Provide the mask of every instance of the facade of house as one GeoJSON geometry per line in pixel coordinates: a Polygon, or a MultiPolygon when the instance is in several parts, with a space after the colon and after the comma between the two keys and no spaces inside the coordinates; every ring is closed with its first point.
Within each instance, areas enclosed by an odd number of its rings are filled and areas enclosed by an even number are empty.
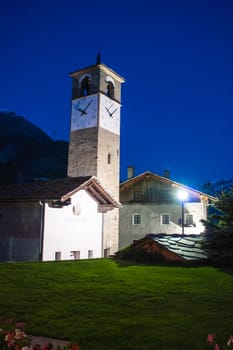
{"type": "Polygon", "coordinates": [[[120,201],[123,207],[120,209],[119,238],[119,248],[121,249],[129,245],[135,240],[141,239],[148,234],[173,234],[198,235],[203,232],[204,227],[200,220],[207,219],[208,207],[215,198],[171,180],[171,179],[150,172],[147,172],[131,178],[120,184],[120,201]],[[188,197],[182,200],[178,197],[182,190],[188,197]]]}
{"type": "Polygon", "coordinates": [[[103,241],[103,227],[104,217],[107,212],[120,207],[119,202],[115,201],[111,195],[105,190],[97,179],[98,178],[90,177],[67,178],[55,180],[41,181],[36,181],[32,183],[3,186],[0,187],[0,261],[47,261],[76,259],[99,258],[107,256],[109,252],[104,248],[103,241]]]}

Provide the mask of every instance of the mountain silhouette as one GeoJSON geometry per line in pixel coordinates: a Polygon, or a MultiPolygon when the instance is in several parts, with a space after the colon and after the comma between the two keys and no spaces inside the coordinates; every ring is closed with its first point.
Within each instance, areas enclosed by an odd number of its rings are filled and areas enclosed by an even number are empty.
{"type": "Polygon", "coordinates": [[[68,174],[67,173],[68,142],[64,141],[55,141],[39,128],[34,125],[22,117],[17,115],[13,112],[4,111],[0,113],[0,184],[8,184],[24,182],[45,178],[48,179],[64,177],[68,174]]]}

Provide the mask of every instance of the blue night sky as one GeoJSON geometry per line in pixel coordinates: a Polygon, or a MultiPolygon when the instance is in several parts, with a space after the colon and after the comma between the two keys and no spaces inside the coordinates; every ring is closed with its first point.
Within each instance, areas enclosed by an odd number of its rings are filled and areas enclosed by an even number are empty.
{"type": "Polygon", "coordinates": [[[24,117],[55,139],[69,139],[71,86],[70,72],[90,65],[95,64],[97,51],[100,45],[102,61],[126,79],[122,89],[121,136],[121,180],[126,178],[126,169],[128,165],[134,166],[136,175],[148,170],[161,175],[165,169],[169,169],[174,180],[195,188],[208,180],[212,181],[233,178],[233,142],[232,138],[233,118],[233,0],[145,0],[141,2],[127,0],[121,1],[101,0],[97,1],[63,0],[10,0],[0,2],[0,108],[10,110],[24,117]]]}

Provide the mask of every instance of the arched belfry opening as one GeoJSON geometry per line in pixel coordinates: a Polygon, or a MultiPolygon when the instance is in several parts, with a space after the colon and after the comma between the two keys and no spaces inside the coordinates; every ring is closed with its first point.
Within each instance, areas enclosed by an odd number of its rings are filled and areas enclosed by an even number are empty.
{"type": "Polygon", "coordinates": [[[80,95],[83,96],[88,96],[90,93],[90,77],[88,76],[86,76],[82,79],[81,84],[81,91],[80,95]]]}
{"type": "Polygon", "coordinates": [[[110,81],[108,82],[107,83],[107,96],[111,98],[114,98],[115,96],[115,88],[112,82],[110,81]]]}

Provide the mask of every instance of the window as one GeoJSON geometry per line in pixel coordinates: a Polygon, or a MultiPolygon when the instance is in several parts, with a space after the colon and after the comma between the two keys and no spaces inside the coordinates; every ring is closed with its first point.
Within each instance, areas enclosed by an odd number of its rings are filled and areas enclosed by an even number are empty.
{"type": "Polygon", "coordinates": [[[143,192],[141,190],[141,184],[139,183],[140,184],[135,184],[133,188],[133,200],[136,201],[141,201],[143,196],[143,192]]]}
{"type": "Polygon", "coordinates": [[[61,252],[59,251],[60,252],[55,252],[55,260],[57,261],[61,260],[61,252]]]}
{"type": "Polygon", "coordinates": [[[186,214],[185,217],[185,225],[190,226],[194,224],[193,215],[191,214],[186,214]]]}
{"type": "Polygon", "coordinates": [[[88,250],[88,259],[92,259],[93,257],[93,250],[88,250]]]}
{"type": "Polygon", "coordinates": [[[169,200],[170,195],[170,191],[166,188],[161,188],[159,191],[159,200],[163,202],[168,202],[169,200]]]}
{"type": "Polygon", "coordinates": [[[108,156],[107,160],[108,164],[111,164],[111,154],[109,153],[108,152],[108,156]]]}
{"type": "Polygon", "coordinates": [[[162,214],[161,215],[161,224],[169,224],[170,222],[170,214],[168,213],[164,213],[162,214]]]}
{"type": "Polygon", "coordinates": [[[133,225],[140,225],[141,223],[141,214],[133,214],[133,225]]]}
{"type": "Polygon", "coordinates": [[[73,259],[75,260],[79,260],[80,258],[80,251],[71,251],[70,253],[71,257],[75,258],[73,259]]]}
{"type": "Polygon", "coordinates": [[[74,203],[72,210],[74,215],[75,215],[79,216],[81,213],[81,207],[80,203],[76,202],[77,203],[74,203]]]}
{"type": "Polygon", "coordinates": [[[134,191],[133,196],[134,194],[134,201],[138,201],[142,200],[142,192],[140,191],[134,191]]]}

